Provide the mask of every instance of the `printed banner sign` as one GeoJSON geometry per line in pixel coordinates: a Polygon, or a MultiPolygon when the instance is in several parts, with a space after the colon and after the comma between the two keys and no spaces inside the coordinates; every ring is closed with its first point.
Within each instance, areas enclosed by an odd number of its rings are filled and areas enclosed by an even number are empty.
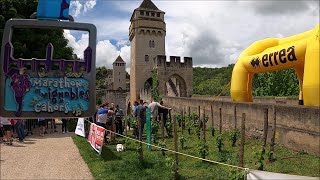
{"type": "Polygon", "coordinates": [[[298,176],[294,175],[285,174],[269,172],[256,170],[250,170],[248,174],[247,175],[247,180],[282,180],[320,180],[318,179],[320,178],[316,177],[298,176]]]}
{"type": "Polygon", "coordinates": [[[101,154],[102,150],[102,146],[103,146],[105,130],[104,128],[93,123],[91,123],[90,130],[88,137],[88,140],[92,147],[100,154],[101,154]]]}
{"type": "Polygon", "coordinates": [[[75,131],[75,135],[76,134],[80,136],[85,137],[85,133],[84,122],[84,118],[79,118],[77,124],[75,131]]]}

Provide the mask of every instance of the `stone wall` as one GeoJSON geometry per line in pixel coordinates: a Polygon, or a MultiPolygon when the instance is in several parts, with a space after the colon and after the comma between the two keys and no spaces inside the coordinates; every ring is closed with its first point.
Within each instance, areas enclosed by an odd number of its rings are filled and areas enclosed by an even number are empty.
{"type": "MultiPolygon", "coordinates": [[[[298,98],[279,97],[253,97],[253,102],[256,103],[265,103],[280,104],[295,105],[299,105],[299,101],[298,98]]],[[[230,101],[231,103],[231,97],[229,96],[215,96],[197,95],[193,95],[192,98],[197,99],[213,100],[224,101],[230,101]]]]}
{"type": "Polygon", "coordinates": [[[107,102],[110,103],[114,103],[115,105],[119,105],[119,107],[125,111],[127,108],[127,96],[128,92],[126,91],[112,90],[108,90],[105,95],[105,96],[102,97],[102,101],[103,103],[107,102]]]}
{"type": "Polygon", "coordinates": [[[268,141],[270,141],[272,127],[273,125],[273,108],[276,112],[276,142],[296,151],[305,151],[314,154],[320,155],[320,122],[319,117],[320,111],[319,107],[309,107],[294,105],[289,105],[266,103],[245,103],[226,101],[222,101],[190,98],[168,97],[163,98],[165,105],[172,107],[174,113],[183,111],[188,113],[189,106],[191,111],[197,113],[200,105],[201,113],[205,112],[209,119],[207,127],[211,127],[212,121],[216,129],[219,127],[219,112],[221,107],[222,117],[222,125],[224,131],[235,127],[240,127],[242,113],[246,113],[246,134],[251,136],[262,137],[264,120],[264,110],[268,108],[268,123],[269,121],[268,141]],[[211,116],[211,106],[213,110],[213,122],[211,116]]]}

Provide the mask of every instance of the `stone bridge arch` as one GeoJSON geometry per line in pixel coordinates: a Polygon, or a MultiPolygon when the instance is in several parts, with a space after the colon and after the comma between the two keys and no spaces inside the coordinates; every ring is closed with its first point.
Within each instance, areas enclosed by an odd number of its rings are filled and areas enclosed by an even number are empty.
{"type": "Polygon", "coordinates": [[[159,87],[158,85],[160,95],[164,96],[187,97],[191,97],[192,95],[193,89],[192,85],[193,81],[193,77],[192,58],[188,57],[184,57],[184,62],[181,62],[181,58],[177,56],[170,56],[170,60],[168,63],[166,60],[166,56],[157,56],[156,65],[157,74],[159,82],[159,87]]]}
{"type": "Polygon", "coordinates": [[[181,76],[177,74],[173,74],[168,78],[167,82],[164,83],[164,94],[165,96],[176,97],[187,97],[187,86],[185,81],[181,76]]]}

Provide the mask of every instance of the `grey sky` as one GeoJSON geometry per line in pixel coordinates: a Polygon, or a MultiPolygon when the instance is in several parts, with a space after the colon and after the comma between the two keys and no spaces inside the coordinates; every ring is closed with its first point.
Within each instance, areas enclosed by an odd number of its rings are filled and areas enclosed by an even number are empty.
{"type": "MultiPolygon", "coordinates": [[[[166,46],[166,56],[192,56],[194,64],[194,66],[211,67],[218,67],[225,66],[231,63],[235,63],[238,57],[243,50],[255,41],[272,37],[285,37],[297,34],[314,28],[319,22],[319,1],[312,0],[306,1],[300,1],[296,0],[290,1],[276,0],[268,1],[173,1],[153,0],[158,8],[166,12],[165,19],[167,27],[166,46]]],[[[98,36],[105,37],[98,42],[97,51],[97,64],[106,66],[112,68],[112,63],[116,58],[120,54],[127,63],[127,71],[130,66],[130,45],[123,43],[128,41],[128,32],[130,16],[134,9],[138,7],[142,1],[112,1],[112,9],[120,14],[128,14],[128,17],[122,15],[116,18],[98,17],[89,20],[98,25],[98,36]],[[114,44],[110,43],[111,38],[121,42],[114,44]]],[[[79,43],[82,40],[75,40],[70,46],[80,48],[79,43]]],[[[89,11],[80,13],[91,13],[89,11]]],[[[91,9],[95,10],[96,6],[91,9]]]]}

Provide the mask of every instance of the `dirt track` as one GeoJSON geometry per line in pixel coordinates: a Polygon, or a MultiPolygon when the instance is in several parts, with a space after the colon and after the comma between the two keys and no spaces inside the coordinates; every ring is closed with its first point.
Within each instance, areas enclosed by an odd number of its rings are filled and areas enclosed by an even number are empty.
{"type": "Polygon", "coordinates": [[[58,132],[41,137],[34,135],[32,137],[28,136],[24,144],[21,144],[15,141],[12,146],[1,144],[0,165],[1,166],[0,173],[0,179],[72,179],[93,179],[90,171],[80,155],[79,151],[73,142],[71,136],[75,134],[73,133],[62,134],[61,132],[58,132]]]}

